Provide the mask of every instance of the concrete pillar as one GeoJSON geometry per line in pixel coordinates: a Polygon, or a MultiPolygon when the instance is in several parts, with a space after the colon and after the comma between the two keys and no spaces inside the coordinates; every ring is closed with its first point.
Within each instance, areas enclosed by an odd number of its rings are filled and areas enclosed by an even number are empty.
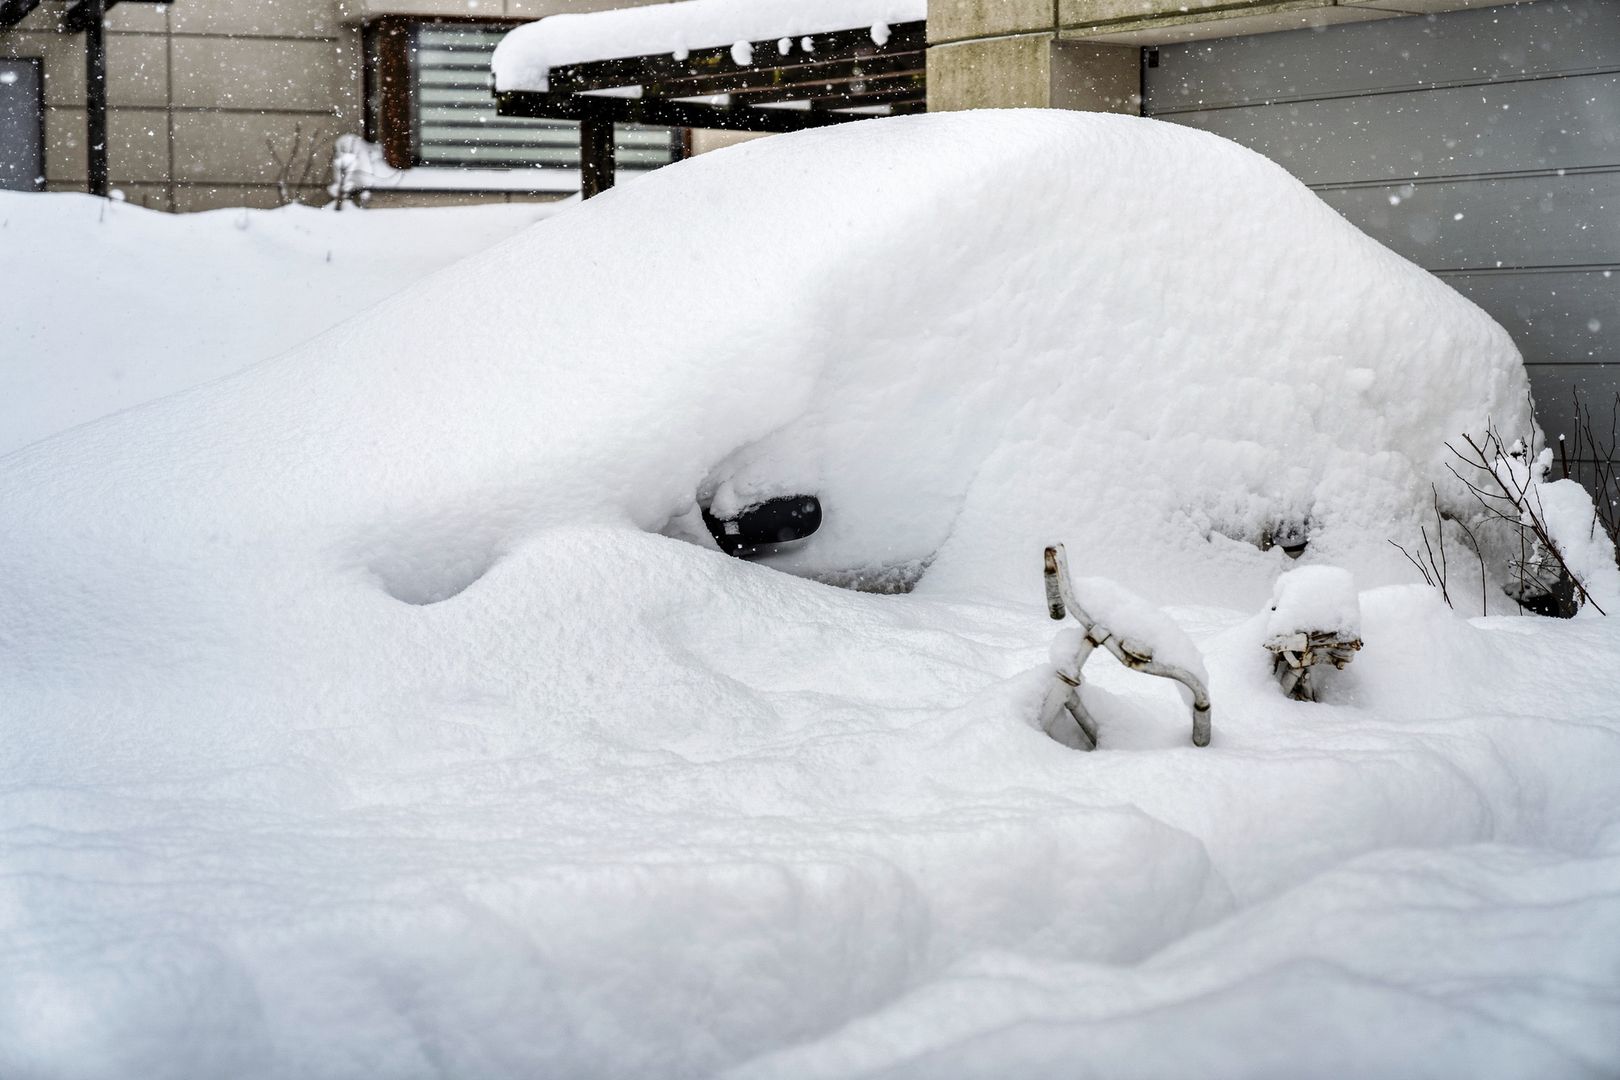
{"type": "Polygon", "coordinates": [[[1115,112],[1140,115],[1142,110],[1142,51],[1139,46],[1058,40],[1050,48],[1049,107],[1082,111],[1115,112]]]}
{"type": "Polygon", "coordinates": [[[983,108],[1060,108],[1090,111],[1140,113],[1140,50],[1137,46],[1061,40],[1059,5],[1052,0],[929,0],[928,103],[930,112],[983,108]]]}

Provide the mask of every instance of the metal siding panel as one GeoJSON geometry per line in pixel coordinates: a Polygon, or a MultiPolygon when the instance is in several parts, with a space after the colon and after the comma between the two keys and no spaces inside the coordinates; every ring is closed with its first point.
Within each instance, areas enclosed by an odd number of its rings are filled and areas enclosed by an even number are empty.
{"type": "Polygon", "coordinates": [[[1620,364],[1594,365],[1573,365],[1543,364],[1526,367],[1539,413],[1544,423],[1553,417],[1565,424],[1548,424],[1549,437],[1555,439],[1561,434],[1573,437],[1573,430],[1566,424],[1574,415],[1573,403],[1574,395],[1578,394],[1595,417],[1603,420],[1606,437],[1610,408],[1620,384],[1620,364]]]}
{"type": "Polygon", "coordinates": [[[1427,85],[1466,83],[1558,73],[1620,68],[1620,10],[1614,0],[1561,0],[1550,2],[1350,25],[1323,30],[1302,30],[1161,47],[1159,67],[1146,70],[1147,114],[1275,101],[1281,98],[1307,99],[1427,85]]]}
{"type": "Polygon", "coordinates": [[[38,191],[44,188],[43,131],[44,114],[40,65],[37,61],[0,59],[0,190],[38,191]]]}
{"type": "Polygon", "coordinates": [[[1453,88],[1175,114],[1166,119],[1220,134],[1274,159],[1310,185],[1569,168],[1620,166],[1620,73],[1475,87],[1453,88]]]}
{"type": "Polygon", "coordinates": [[[1620,0],[1546,0],[1542,3],[1162,48],[1159,68],[1147,69],[1148,114],[1222,134],[1271,157],[1317,188],[1322,197],[1371,236],[1440,275],[1503,324],[1523,353],[1541,421],[1551,436],[1573,433],[1572,392],[1579,391],[1605,431],[1620,380],[1620,0]],[[1173,112],[1188,102],[1202,103],[1197,111],[1173,112]]]}
{"type": "Polygon", "coordinates": [[[1606,426],[1610,404],[1620,392],[1620,350],[1616,344],[1620,329],[1620,271],[1593,271],[1445,276],[1445,280],[1492,315],[1511,334],[1524,356],[1539,420],[1551,439],[1574,431],[1575,416],[1571,395],[1578,391],[1596,415],[1606,426]]]}
{"type": "Polygon", "coordinates": [[[1511,334],[1529,364],[1620,364],[1620,270],[1562,270],[1545,272],[1445,274],[1442,279],[1491,314],[1511,334]]]}
{"type": "Polygon", "coordinates": [[[1598,365],[1554,365],[1527,366],[1538,419],[1550,443],[1555,444],[1562,434],[1570,447],[1574,447],[1577,416],[1573,396],[1578,393],[1589,412],[1602,440],[1608,443],[1610,422],[1613,413],[1616,393],[1620,391],[1620,364],[1598,365]]]}
{"type": "Polygon", "coordinates": [[[1620,172],[1479,179],[1453,182],[1324,189],[1317,193],[1348,219],[1385,245],[1429,269],[1519,268],[1620,263],[1620,172]]]}

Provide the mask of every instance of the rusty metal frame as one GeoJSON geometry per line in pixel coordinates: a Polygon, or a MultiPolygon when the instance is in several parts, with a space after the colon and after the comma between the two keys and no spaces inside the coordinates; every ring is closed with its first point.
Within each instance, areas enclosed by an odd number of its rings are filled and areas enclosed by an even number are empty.
{"type": "Polygon", "coordinates": [[[1062,620],[1072,613],[1086,634],[1071,664],[1059,664],[1055,681],[1042,705],[1041,726],[1047,730],[1065,709],[1078,724],[1083,737],[1090,742],[1083,749],[1096,749],[1099,726],[1084,706],[1079,693],[1084,665],[1096,649],[1103,648],[1129,669],[1175,681],[1186,687],[1192,695],[1192,745],[1205,748],[1211,740],[1211,703],[1203,681],[1187,669],[1155,659],[1150,643],[1124,640],[1089,614],[1075,597],[1063,544],[1045,548],[1044,573],[1049,615],[1054,620],[1062,620]]]}

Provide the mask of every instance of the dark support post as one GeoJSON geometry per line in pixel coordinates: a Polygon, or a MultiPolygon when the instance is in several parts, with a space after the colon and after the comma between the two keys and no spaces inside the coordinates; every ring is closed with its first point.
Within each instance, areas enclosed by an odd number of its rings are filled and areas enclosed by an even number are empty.
{"type": "Polygon", "coordinates": [[[581,153],[582,197],[588,199],[613,186],[615,181],[615,162],[614,123],[610,119],[588,116],[580,121],[581,153]]]}
{"type": "Polygon", "coordinates": [[[109,191],[106,67],[104,24],[106,0],[82,0],[86,49],[86,86],[88,173],[88,189],[91,194],[106,197],[109,191]]]}

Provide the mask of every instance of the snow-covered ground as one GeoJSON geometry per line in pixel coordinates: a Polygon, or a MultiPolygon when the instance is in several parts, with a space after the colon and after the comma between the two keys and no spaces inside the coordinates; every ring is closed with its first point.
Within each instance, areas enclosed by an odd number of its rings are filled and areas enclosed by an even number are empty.
{"type": "MultiPolygon", "coordinates": [[[[1486,425],[1530,433],[1517,351],[1477,308],[1353,230],[1278,168],[1214,136],[1144,120],[1070,114],[978,113],[880,121],[754,142],[653,173],[424,281],[282,357],[0,458],[0,778],[0,1076],[1604,1077],[1620,1069],[1620,623],[1452,612],[1386,541],[1413,542],[1432,505],[1469,515],[1442,442],[1486,425]],[[1214,703],[1214,742],[1195,749],[1177,690],[1098,657],[1085,668],[1101,749],[1075,752],[1036,723],[1052,678],[1040,549],[1062,540],[1074,566],[1160,603],[1200,647],[1214,703]],[[1285,570],[1330,564],[1355,575],[1363,651],[1308,704],[1286,700],[1269,674],[1272,585],[1285,570]],[[800,549],[750,564],[714,551],[696,515],[799,491],[821,496],[827,524],[800,549]],[[1304,533],[1299,563],[1263,540],[1304,533]],[[916,586],[899,596],[829,585],[916,586]]],[[[1310,621],[1352,626],[1339,574],[1331,592],[1298,597],[1310,621]]],[[[1478,597],[1481,582],[1455,550],[1452,593],[1478,597]]]]}
{"type": "Polygon", "coordinates": [[[103,415],[216,378],[292,347],[445,265],[485,248],[557,210],[550,204],[510,204],[435,210],[332,211],[292,205],[275,211],[233,210],[174,216],[81,195],[42,196],[0,192],[0,454],[103,415]]]}

